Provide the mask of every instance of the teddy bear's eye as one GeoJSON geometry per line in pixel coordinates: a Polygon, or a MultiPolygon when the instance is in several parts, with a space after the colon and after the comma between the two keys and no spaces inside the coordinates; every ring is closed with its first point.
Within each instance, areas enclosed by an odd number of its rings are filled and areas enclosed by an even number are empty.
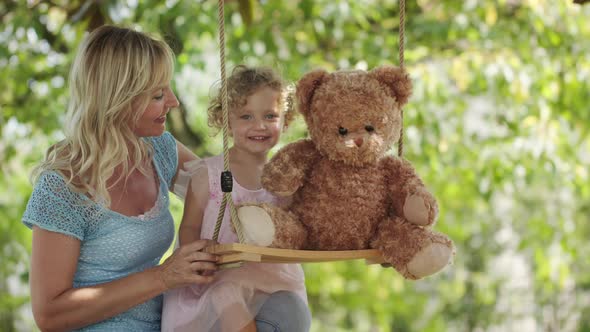
{"type": "Polygon", "coordinates": [[[365,130],[370,133],[374,131],[375,130],[373,126],[369,125],[367,125],[366,127],[365,125],[365,130]]]}
{"type": "Polygon", "coordinates": [[[339,134],[343,136],[347,134],[348,132],[349,131],[345,128],[341,127],[339,127],[338,132],[339,130],[339,134]]]}

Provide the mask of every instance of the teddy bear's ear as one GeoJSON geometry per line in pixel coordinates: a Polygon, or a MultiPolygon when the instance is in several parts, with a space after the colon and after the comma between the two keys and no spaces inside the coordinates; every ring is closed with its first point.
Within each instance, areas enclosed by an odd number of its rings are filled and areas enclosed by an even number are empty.
{"type": "Polygon", "coordinates": [[[412,84],[409,76],[405,70],[394,66],[380,66],[370,71],[369,75],[377,80],[386,87],[393,97],[395,97],[400,106],[402,106],[406,104],[412,91],[412,84]]]}
{"type": "Polygon", "coordinates": [[[300,112],[305,116],[307,115],[310,109],[310,105],[314,94],[316,89],[322,84],[325,78],[329,75],[327,71],[319,69],[321,70],[315,70],[307,73],[298,81],[296,89],[296,96],[299,107],[300,112]]]}

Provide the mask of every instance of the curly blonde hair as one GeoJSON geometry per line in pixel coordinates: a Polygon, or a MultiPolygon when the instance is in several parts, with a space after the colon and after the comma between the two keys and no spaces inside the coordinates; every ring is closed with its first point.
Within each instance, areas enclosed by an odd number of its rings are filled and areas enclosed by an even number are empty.
{"type": "MultiPolygon", "coordinates": [[[[248,97],[264,86],[280,92],[279,103],[279,109],[283,116],[283,126],[286,128],[294,117],[292,89],[272,68],[266,67],[249,67],[245,65],[238,65],[233,69],[231,74],[227,79],[227,97],[228,107],[230,112],[246,105],[248,97]]],[[[208,110],[208,125],[216,130],[215,134],[220,131],[223,127],[222,100],[220,90],[220,82],[217,82],[215,94],[210,99],[208,110]]]]}
{"type": "Polygon", "coordinates": [[[64,130],[65,139],[51,146],[48,150],[44,161],[33,170],[32,177],[34,182],[42,172],[52,170],[61,173],[66,179],[69,186],[75,191],[86,194],[96,202],[109,207],[111,202],[107,182],[113,175],[116,167],[121,166],[123,171],[113,184],[125,179],[133,170],[138,169],[144,174],[150,174],[146,161],[153,155],[153,147],[134,134],[133,127],[143,113],[135,111],[145,109],[150,101],[150,93],[157,87],[170,82],[174,68],[174,54],[165,42],[151,37],[146,34],[130,29],[112,26],[103,26],[94,30],[84,39],[79,48],[70,72],[69,83],[70,96],[64,130]],[[134,109],[131,104],[138,105],[134,109]]]}

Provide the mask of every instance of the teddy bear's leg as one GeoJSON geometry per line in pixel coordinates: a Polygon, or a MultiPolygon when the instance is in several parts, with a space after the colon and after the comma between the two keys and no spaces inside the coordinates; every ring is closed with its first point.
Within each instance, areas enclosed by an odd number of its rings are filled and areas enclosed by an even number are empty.
{"type": "Polygon", "coordinates": [[[420,279],[438,272],[450,263],[455,250],[452,241],[446,236],[442,234],[433,232],[432,230],[418,226],[398,217],[384,220],[379,226],[377,232],[371,243],[371,247],[381,250],[385,260],[389,263],[406,278],[415,280],[420,279]]]}
{"type": "Polygon", "coordinates": [[[307,239],[307,232],[305,228],[292,213],[275,206],[264,203],[253,205],[243,205],[237,208],[238,218],[242,225],[246,243],[277,248],[300,249],[304,247],[307,239]]]}

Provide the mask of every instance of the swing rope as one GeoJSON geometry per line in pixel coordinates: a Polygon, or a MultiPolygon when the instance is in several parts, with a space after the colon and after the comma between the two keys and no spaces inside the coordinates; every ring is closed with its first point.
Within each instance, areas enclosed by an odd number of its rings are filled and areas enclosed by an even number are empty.
{"type": "MultiPolygon", "coordinates": [[[[399,44],[398,52],[399,62],[399,66],[402,70],[405,68],[404,61],[404,53],[405,31],[405,0],[399,0],[399,36],[398,40],[399,44]]],[[[403,108],[400,107],[401,124],[400,133],[400,137],[398,143],[398,155],[400,158],[403,157],[403,148],[404,128],[403,121],[404,117],[403,108]]]]}
{"type": "MultiPolygon", "coordinates": [[[[231,196],[233,179],[229,167],[228,128],[228,113],[226,67],[225,60],[224,0],[218,0],[218,25],[220,49],[221,85],[221,93],[223,121],[223,125],[222,129],[223,135],[223,146],[224,168],[221,177],[221,183],[223,194],[224,192],[214,231],[213,240],[217,241],[220,229],[223,219],[226,207],[229,203],[230,219],[238,237],[239,243],[244,243],[244,236],[242,226],[238,219],[237,214],[233,200],[231,196]]],[[[399,67],[404,69],[405,16],[405,0],[399,0],[399,47],[398,51],[399,63],[399,67]]],[[[404,134],[403,123],[403,109],[400,109],[401,113],[401,120],[400,137],[398,143],[398,156],[403,157],[403,138],[404,134]]]]}
{"type": "Polygon", "coordinates": [[[225,45],[224,22],[224,0],[218,0],[218,18],[219,32],[220,54],[221,78],[221,91],[223,122],[223,145],[224,171],[221,176],[221,181],[223,197],[214,231],[213,240],[217,241],[227,203],[229,204],[230,218],[238,237],[239,243],[244,243],[244,237],[241,223],[239,222],[233,200],[231,196],[233,178],[229,169],[228,126],[228,116],[227,85],[225,59],[225,45]]]}

